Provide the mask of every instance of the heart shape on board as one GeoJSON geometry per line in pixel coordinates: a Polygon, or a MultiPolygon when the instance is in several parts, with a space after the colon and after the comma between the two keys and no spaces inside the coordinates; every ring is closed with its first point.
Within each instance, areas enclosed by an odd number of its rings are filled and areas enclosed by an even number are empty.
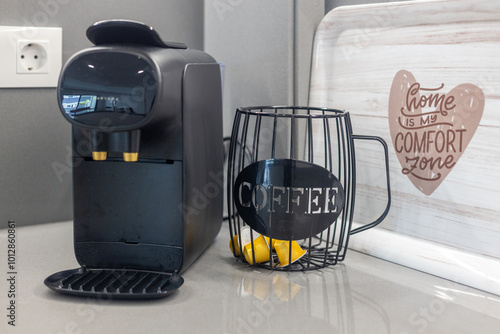
{"type": "Polygon", "coordinates": [[[391,136],[395,151],[402,168],[402,173],[406,175],[414,185],[418,189],[427,196],[431,195],[444,180],[459,160],[472,138],[480,122],[484,109],[485,99],[483,91],[478,87],[469,83],[460,84],[447,93],[440,92],[444,87],[444,83],[434,87],[423,87],[409,71],[401,70],[396,74],[392,83],[389,100],[389,124],[391,136]]]}

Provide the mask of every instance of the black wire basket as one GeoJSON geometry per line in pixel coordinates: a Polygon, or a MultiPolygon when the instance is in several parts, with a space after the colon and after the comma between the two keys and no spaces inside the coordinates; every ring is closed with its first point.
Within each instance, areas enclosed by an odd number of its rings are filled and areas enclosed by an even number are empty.
{"type": "Polygon", "coordinates": [[[349,113],[340,110],[308,107],[263,107],[237,108],[233,126],[228,156],[227,200],[230,237],[230,248],[234,255],[247,263],[269,269],[294,271],[318,269],[333,265],[344,260],[350,235],[366,230],[379,224],[386,216],[390,207],[390,188],[387,145],[381,137],[353,135],[349,113]],[[354,140],[370,140],[379,142],[384,148],[387,186],[387,204],[383,213],[374,222],[352,229],[356,187],[356,165],[354,140]]]}

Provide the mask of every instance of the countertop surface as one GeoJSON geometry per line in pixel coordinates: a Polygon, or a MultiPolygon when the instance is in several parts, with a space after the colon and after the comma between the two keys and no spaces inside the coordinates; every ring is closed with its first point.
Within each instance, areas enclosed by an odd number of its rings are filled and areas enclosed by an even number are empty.
{"type": "MultiPolygon", "coordinates": [[[[398,334],[421,333],[500,333],[500,297],[356,252],[349,249],[345,261],[332,267],[308,272],[278,272],[252,267],[234,258],[228,248],[229,234],[226,224],[208,250],[182,275],[185,281],[181,288],[165,298],[151,301],[125,301],[94,299],[61,295],[48,289],[42,282],[52,273],[78,267],[73,252],[71,221],[16,228],[15,299],[8,297],[10,287],[7,255],[2,257],[3,277],[0,284],[1,333],[246,333],[393,333],[398,334]],[[11,300],[15,300],[15,327],[9,325],[9,309],[11,300]]],[[[7,229],[0,231],[0,246],[4,254],[8,253],[7,229]]]]}

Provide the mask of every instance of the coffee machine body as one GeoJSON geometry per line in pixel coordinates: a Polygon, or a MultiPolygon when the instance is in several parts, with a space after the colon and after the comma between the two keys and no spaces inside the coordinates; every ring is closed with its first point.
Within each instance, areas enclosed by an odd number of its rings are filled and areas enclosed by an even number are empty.
{"type": "Polygon", "coordinates": [[[164,45],[140,41],[136,42],[105,40],[74,55],[62,70],[58,90],[58,97],[62,114],[72,125],[74,220],[74,247],[76,258],[81,265],[90,268],[122,268],[163,272],[182,272],[206,249],[218,233],[222,224],[223,167],[221,79],[219,65],[212,57],[201,51],[189,49],[180,44],[164,45]]]}

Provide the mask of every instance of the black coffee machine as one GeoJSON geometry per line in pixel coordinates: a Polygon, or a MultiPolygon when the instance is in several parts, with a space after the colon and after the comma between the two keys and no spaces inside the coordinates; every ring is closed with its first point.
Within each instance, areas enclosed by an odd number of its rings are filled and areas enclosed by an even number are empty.
{"type": "Polygon", "coordinates": [[[222,177],[223,163],[221,81],[219,64],[209,55],[201,51],[190,49],[182,43],[164,42],[153,28],[138,22],[119,20],[97,22],[87,30],[87,37],[96,46],[77,52],[62,69],[58,87],[58,101],[63,115],[72,125],[74,220],[74,247],[76,258],[82,268],[57,273],[47,278],[44,284],[57,291],[70,294],[111,296],[118,298],[157,298],[180,286],[184,282],[178,274],[187,268],[209,245],[218,233],[222,224],[223,196],[222,177]]]}

